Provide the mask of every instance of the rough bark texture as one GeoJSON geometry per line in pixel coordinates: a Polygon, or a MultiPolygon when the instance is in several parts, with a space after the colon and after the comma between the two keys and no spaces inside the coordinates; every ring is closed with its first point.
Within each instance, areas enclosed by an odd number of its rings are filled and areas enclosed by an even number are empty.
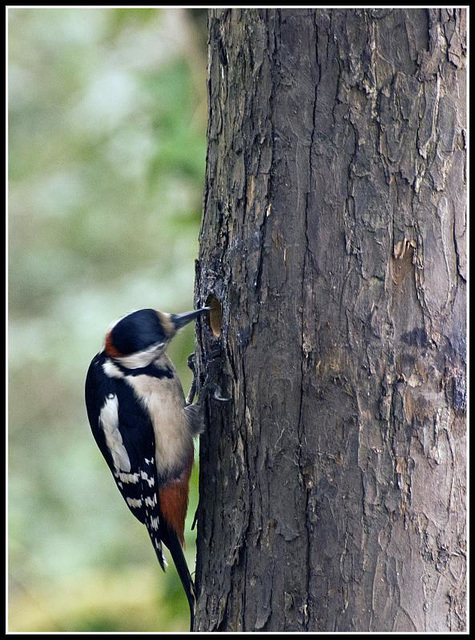
{"type": "Polygon", "coordinates": [[[219,10],[209,14],[209,139],[204,212],[195,296],[201,304],[212,294],[222,303],[222,333],[218,339],[204,326],[198,337],[200,370],[214,369],[228,402],[207,401],[207,430],[201,439],[197,580],[199,594],[196,630],[456,631],[465,629],[465,284],[466,135],[465,126],[465,10],[336,10],[219,10]],[[221,349],[221,357],[209,362],[212,349],[221,349]]]}

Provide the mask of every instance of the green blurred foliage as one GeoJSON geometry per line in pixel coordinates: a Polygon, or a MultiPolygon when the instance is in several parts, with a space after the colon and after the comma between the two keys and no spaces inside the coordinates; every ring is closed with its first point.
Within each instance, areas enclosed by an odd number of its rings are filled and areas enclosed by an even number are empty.
{"type": "MultiPolygon", "coordinates": [[[[202,37],[188,11],[178,9],[10,8],[8,12],[9,58],[9,481],[9,631],[179,631],[188,629],[188,608],[172,563],[165,575],[161,572],[144,527],[134,519],[120,497],[89,430],[83,399],[84,378],[91,358],[100,349],[107,325],[132,309],[152,307],[176,313],[193,308],[193,284],[205,166],[206,60],[202,37]]],[[[193,329],[189,326],[174,340],[169,351],[187,391],[191,379],[185,359],[193,349],[193,329]]],[[[195,544],[190,528],[197,502],[197,473],[195,468],[188,519],[187,558],[193,570],[195,544]]]]}

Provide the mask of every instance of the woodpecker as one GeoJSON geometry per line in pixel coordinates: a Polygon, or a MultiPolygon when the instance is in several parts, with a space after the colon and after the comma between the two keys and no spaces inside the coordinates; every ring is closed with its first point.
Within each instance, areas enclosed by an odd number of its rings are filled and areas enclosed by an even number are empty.
{"type": "Polygon", "coordinates": [[[186,404],[182,386],[172,363],[165,352],[169,342],[179,329],[210,310],[207,306],[194,311],[177,315],[149,309],[135,311],[123,317],[110,327],[106,333],[102,351],[93,358],[87,373],[85,389],[86,408],[93,436],[112,473],[114,479],[131,512],[146,527],[162,569],[166,566],[162,548],[162,542],[170,551],[189,603],[192,630],[194,621],[195,598],[194,586],[183,554],[185,517],[188,503],[189,483],[194,457],[193,437],[202,430],[202,418],[199,404],[186,404]]]}

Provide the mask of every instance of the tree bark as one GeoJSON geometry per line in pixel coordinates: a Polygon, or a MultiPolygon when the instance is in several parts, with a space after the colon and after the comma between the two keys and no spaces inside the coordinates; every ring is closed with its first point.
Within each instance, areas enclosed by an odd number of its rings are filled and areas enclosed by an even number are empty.
{"type": "Polygon", "coordinates": [[[464,9],[332,9],[244,10],[214,9],[209,12],[209,110],[207,172],[196,286],[197,302],[213,301],[214,333],[205,325],[199,332],[198,362],[202,382],[207,368],[230,401],[206,400],[207,428],[201,440],[196,582],[198,591],[197,631],[459,631],[465,629],[465,553],[466,506],[465,379],[466,260],[465,256],[466,156],[465,70],[466,14],[464,9]]]}

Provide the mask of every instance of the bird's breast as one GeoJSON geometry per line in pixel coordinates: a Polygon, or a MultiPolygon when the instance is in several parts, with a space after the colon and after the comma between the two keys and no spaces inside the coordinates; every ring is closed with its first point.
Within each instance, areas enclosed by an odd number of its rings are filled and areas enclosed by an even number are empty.
{"type": "Polygon", "coordinates": [[[131,385],[137,397],[150,415],[155,434],[156,462],[158,474],[162,481],[181,474],[188,462],[190,454],[193,450],[193,442],[184,410],[185,402],[182,386],[176,374],[172,377],[157,378],[145,375],[131,376],[126,378],[127,383],[131,385]]]}

